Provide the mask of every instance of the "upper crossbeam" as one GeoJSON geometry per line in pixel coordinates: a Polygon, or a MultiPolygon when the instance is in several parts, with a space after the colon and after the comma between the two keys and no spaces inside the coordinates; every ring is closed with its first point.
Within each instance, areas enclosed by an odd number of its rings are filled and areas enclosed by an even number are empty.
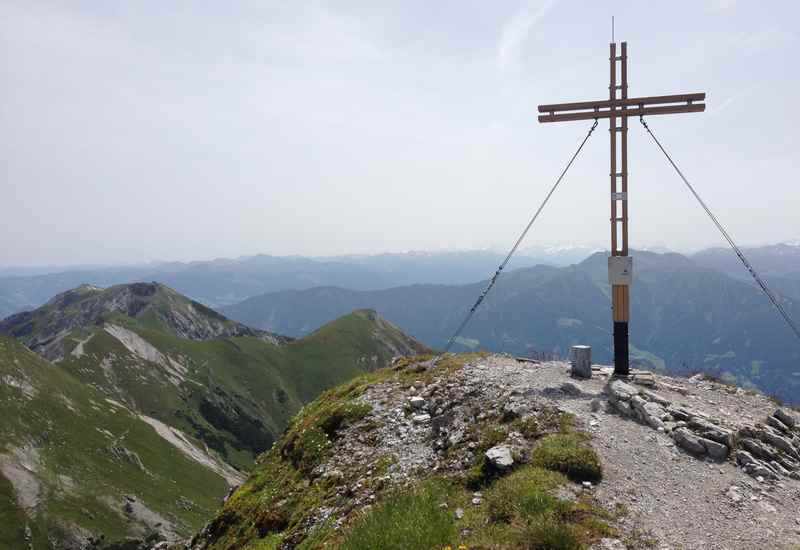
{"type": "Polygon", "coordinates": [[[543,105],[538,106],[538,110],[541,114],[538,118],[539,122],[553,122],[586,120],[627,116],[643,116],[682,113],[701,112],[705,110],[705,93],[682,94],[634,98],[570,103],[543,105]]]}

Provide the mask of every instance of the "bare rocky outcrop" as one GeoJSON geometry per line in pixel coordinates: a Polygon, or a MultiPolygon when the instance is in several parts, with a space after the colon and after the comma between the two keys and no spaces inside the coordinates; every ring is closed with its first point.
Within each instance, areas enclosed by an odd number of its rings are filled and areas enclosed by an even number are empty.
{"type": "MultiPolygon", "coordinates": [[[[0,322],[0,331],[14,336],[31,349],[50,360],[59,360],[65,356],[64,338],[74,330],[102,326],[109,317],[118,314],[133,318],[149,315],[178,337],[196,340],[247,335],[260,337],[277,344],[285,342],[285,338],[248,327],[227,319],[218,313],[199,303],[188,299],[166,286],[154,282],[150,283],[134,283],[114,286],[104,289],[89,285],[84,285],[58,295],[38,309],[13,315],[0,322]]],[[[83,353],[83,345],[89,340],[80,340],[73,351],[79,355],[83,353]]]]}
{"type": "MultiPolygon", "coordinates": [[[[174,540],[178,538],[178,527],[177,523],[152,510],[138,498],[132,495],[127,494],[118,497],[114,496],[101,496],[97,498],[108,505],[110,509],[134,524],[140,536],[156,533],[157,535],[153,541],[154,544],[164,539],[174,540]]],[[[136,542],[139,548],[152,546],[137,538],[129,538],[130,548],[137,548],[136,542]]]]}
{"type": "Polygon", "coordinates": [[[106,324],[103,329],[120,342],[129,352],[143,360],[158,365],[163,368],[166,376],[172,384],[177,386],[184,381],[188,370],[186,366],[179,360],[169,355],[164,354],[132,330],[113,324],[106,324]]]}
{"type": "Polygon", "coordinates": [[[224,462],[218,459],[205,450],[198,448],[184,433],[177,429],[167,425],[157,419],[149,417],[145,415],[139,415],[140,418],[154,428],[157,433],[181,452],[182,454],[215,472],[225,479],[231,487],[238,486],[244,479],[243,474],[224,462]]]}
{"type": "Polygon", "coordinates": [[[673,404],[666,398],[652,391],[636,387],[620,379],[612,379],[608,385],[609,404],[623,416],[633,418],[671,436],[678,446],[688,452],[699,457],[707,456],[720,462],[733,457],[736,463],[752,476],[773,479],[787,477],[800,480],[800,430],[795,413],[780,407],[760,422],[743,424],[741,420],[724,422],[701,412],[673,404]]]}
{"type": "Polygon", "coordinates": [[[39,504],[41,491],[41,484],[38,478],[41,462],[39,451],[31,443],[23,446],[10,448],[7,452],[0,454],[0,473],[12,484],[18,506],[26,510],[32,510],[39,504]]]}

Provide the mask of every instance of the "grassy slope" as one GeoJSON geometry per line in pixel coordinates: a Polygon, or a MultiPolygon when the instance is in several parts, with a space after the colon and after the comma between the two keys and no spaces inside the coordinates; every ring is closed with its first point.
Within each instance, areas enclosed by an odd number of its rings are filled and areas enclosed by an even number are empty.
{"type": "Polygon", "coordinates": [[[0,428],[0,444],[6,457],[21,447],[34,447],[39,459],[27,462],[35,471],[39,482],[38,503],[29,522],[15,500],[11,481],[0,475],[0,547],[14,547],[19,544],[27,522],[37,547],[44,547],[47,537],[58,537],[64,527],[105,534],[109,540],[133,534],[141,527],[127,520],[119,509],[115,510],[102,498],[107,497],[118,502],[123,494],[132,495],[151,509],[177,525],[179,531],[187,533],[197,528],[215,507],[228,487],[222,478],[187,458],[156,434],[152,428],[125,409],[110,405],[99,392],[87,387],[62,370],[55,367],[10,338],[0,336],[0,373],[5,383],[0,386],[0,414],[4,420],[0,428]],[[146,470],[112,452],[114,446],[123,447],[138,456],[146,470]],[[193,502],[191,510],[175,505],[180,500],[193,502]]]}
{"type": "Polygon", "coordinates": [[[182,339],[134,319],[117,315],[109,320],[133,331],[164,354],[186,366],[188,371],[183,382],[176,385],[170,382],[164,367],[143,360],[129,351],[116,339],[99,327],[89,331],[77,331],[67,340],[67,349],[71,351],[80,341],[92,336],[83,346],[84,353],[80,358],[69,355],[59,366],[83,381],[100,389],[115,399],[201,439],[228,462],[242,469],[249,469],[255,456],[269,447],[304,403],[314,398],[324,390],[364,372],[384,365],[394,354],[393,349],[401,345],[419,351],[425,350],[369,311],[357,311],[327,325],[305,338],[279,346],[255,337],[245,336],[197,341],[182,339]]]}
{"type": "MultiPolygon", "coordinates": [[[[131,319],[117,318],[115,323],[131,329],[167,356],[174,358],[188,369],[184,382],[177,385],[170,381],[165,369],[158,364],[145,361],[129,351],[115,338],[100,328],[94,329],[92,339],[84,345],[85,354],[80,357],[71,357],[58,364],[62,369],[72,373],[84,382],[96,386],[114,399],[201,439],[233,465],[242,468],[249,466],[255,453],[270,445],[273,438],[300,404],[290,385],[281,378],[275,367],[281,363],[284,352],[277,346],[249,337],[195,341],[185,340],[160,331],[142,327],[131,319]],[[239,422],[226,423],[223,411],[239,422]],[[278,390],[288,388],[284,397],[278,398],[278,390]]],[[[83,337],[76,333],[73,342],[83,337]]]]}

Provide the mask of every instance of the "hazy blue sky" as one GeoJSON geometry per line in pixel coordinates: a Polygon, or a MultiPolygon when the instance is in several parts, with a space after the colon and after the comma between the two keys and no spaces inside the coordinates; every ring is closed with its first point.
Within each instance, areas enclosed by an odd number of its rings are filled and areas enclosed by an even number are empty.
{"type": "MultiPolygon", "coordinates": [[[[630,95],[708,91],[707,113],[652,117],[650,123],[731,233],[745,245],[800,238],[798,147],[800,80],[798,73],[800,3],[722,0],[701,2],[448,1],[228,2],[47,2],[1,0],[0,5],[0,179],[2,183],[0,265],[190,259],[257,253],[325,254],[510,245],[590,125],[586,122],[541,126],[536,120],[537,103],[606,98],[611,15],[616,14],[617,38],[629,41],[630,95]]],[[[662,244],[680,249],[721,243],[715,230],[636,122],[631,131],[631,245],[662,244]]],[[[603,123],[535,228],[528,243],[605,243],[608,239],[608,124],[603,123]]]]}

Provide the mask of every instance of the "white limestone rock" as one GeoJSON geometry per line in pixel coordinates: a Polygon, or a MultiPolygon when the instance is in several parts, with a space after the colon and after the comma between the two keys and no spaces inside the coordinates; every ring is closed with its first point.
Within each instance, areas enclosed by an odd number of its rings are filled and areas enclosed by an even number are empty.
{"type": "Polygon", "coordinates": [[[514,464],[514,460],[512,456],[511,449],[508,445],[498,445],[491,448],[485,452],[485,457],[492,465],[494,467],[499,470],[507,470],[514,464]]]}
{"type": "Polygon", "coordinates": [[[430,423],[432,417],[428,414],[418,414],[420,415],[415,415],[411,418],[415,425],[416,424],[426,424],[430,423]]]}

